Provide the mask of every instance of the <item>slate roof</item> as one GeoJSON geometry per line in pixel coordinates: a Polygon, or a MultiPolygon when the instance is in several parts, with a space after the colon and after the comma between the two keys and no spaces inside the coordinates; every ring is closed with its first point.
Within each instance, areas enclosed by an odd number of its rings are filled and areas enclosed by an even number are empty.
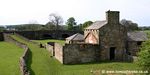
{"type": "Polygon", "coordinates": [[[93,24],[86,28],[84,29],[99,29],[103,26],[106,25],[107,21],[105,20],[103,21],[97,21],[93,23],[93,24]]]}
{"type": "Polygon", "coordinates": [[[82,35],[83,34],[77,33],[65,39],[70,40],[84,40],[84,36],[82,35]]]}
{"type": "Polygon", "coordinates": [[[148,40],[146,33],[145,33],[141,31],[138,31],[134,32],[129,32],[127,33],[128,39],[128,41],[144,41],[148,40]]]}

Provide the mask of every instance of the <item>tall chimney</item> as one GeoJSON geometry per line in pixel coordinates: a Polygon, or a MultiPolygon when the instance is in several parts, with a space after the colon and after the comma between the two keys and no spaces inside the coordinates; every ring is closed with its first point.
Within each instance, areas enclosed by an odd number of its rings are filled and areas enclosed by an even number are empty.
{"type": "Polygon", "coordinates": [[[111,23],[114,24],[115,22],[115,24],[119,23],[119,11],[112,11],[108,10],[110,11],[106,11],[106,19],[107,23],[111,23]]]}

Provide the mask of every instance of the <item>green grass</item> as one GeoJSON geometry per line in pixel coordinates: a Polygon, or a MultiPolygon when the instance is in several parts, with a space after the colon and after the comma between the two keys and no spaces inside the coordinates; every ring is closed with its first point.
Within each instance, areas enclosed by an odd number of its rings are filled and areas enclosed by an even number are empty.
{"type": "Polygon", "coordinates": [[[150,39],[150,30],[145,30],[144,32],[146,33],[148,38],[150,39]]]}
{"type": "MultiPolygon", "coordinates": [[[[50,53],[46,50],[44,48],[40,48],[37,46],[31,43],[25,41],[19,38],[14,35],[12,36],[19,41],[20,41],[27,44],[30,48],[32,52],[32,60],[29,61],[32,61],[31,66],[32,71],[32,75],[60,75],[93,75],[89,72],[92,70],[135,70],[140,69],[137,65],[133,63],[121,62],[108,62],[92,63],[85,64],[69,65],[63,65],[60,63],[54,58],[50,57],[50,53]]],[[[28,65],[30,65],[29,63],[28,65]]]]}
{"type": "Polygon", "coordinates": [[[31,41],[39,42],[43,44],[44,44],[48,42],[52,42],[61,43],[59,44],[64,45],[65,44],[65,40],[58,40],[51,39],[47,40],[33,40],[31,41]]]}
{"type": "Polygon", "coordinates": [[[0,75],[20,75],[21,73],[19,66],[19,60],[23,53],[23,49],[11,43],[5,42],[0,42],[0,75]]]}

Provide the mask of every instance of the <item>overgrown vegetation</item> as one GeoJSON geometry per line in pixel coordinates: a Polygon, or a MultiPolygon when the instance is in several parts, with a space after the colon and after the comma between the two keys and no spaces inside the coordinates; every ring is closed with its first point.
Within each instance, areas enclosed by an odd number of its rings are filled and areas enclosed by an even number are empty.
{"type": "Polygon", "coordinates": [[[143,70],[146,70],[150,72],[150,40],[147,41],[142,44],[141,51],[139,52],[138,59],[138,63],[140,66],[140,68],[141,66],[143,70]]]}
{"type": "Polygon", "coordinates": [[[18,47],[15,45],[11,43],[5,42],[0,42],[0,75],[20,75],[21,74],[19,66],[19,60],[23,53],[23,49],[18,47]]]}
{"type": "Polygon", "coordinates": [[[149,71],[150,74],[150,32],[150,31],[144,31],[146,32],[149,39],[149,40],[145,41],[142,45],[140,51],[138,55],[138,63],[137,61],[138,65],[140,65],[140,67],[144,70],[145,70],[149,71]]]}

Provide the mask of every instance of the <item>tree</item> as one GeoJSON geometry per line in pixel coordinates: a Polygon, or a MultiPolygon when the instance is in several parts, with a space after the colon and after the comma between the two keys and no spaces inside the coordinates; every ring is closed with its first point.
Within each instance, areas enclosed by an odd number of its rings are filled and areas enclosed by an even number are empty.
{"type": "Polygon", "coordinates": [[[94,23],[91,21],[87,21],[85,22],[84,22],[82,26],[82,30],[87,27],[91,25],[92,24],[94,23]]]}
{"type": "Polygon", "coordinates": [[[140,50],[141,50],[138,55],[138,62],[137,60],[138,65],[142,67],[143,70],[145,70],[149,71],[150,74],[150,40],[147,41],[142,44],[142,46],[140,50]]]}
{"type": "Polygon", "coordinates": [[[82,31],[83,29],[83,24],[80,23],[78,26],[79,26],[79,30],[82,31]]]}
{"type": "Polygon", "coordinates": [[[53,23],[49,22],[45,25],[46,30],[56,30],[56,27],[53,23]]]}
{"type": "Polygon", "coordinates": [[[137,23],[133,23],[132,21],[124,19],[122,19],[121,22],[121,24],[125,26],[128,32],[129,31],[133,31],[138,30],[138,24],[137,23]]]}
{"type": "Polygon", "coordinates": [[[76,23],[74,17],[70,17],[67,21],[66,23],[68,27],[68,30],[75,30],[73,28],[75,24],[76,26],[76,23]]]}
{"type": "Polygon", "coordinates": [[[56,26],[56,30],[59,30],[59,25],[63,23],[63,18],[59,15],[55,13],[51,13],[49,16],[49,22],[56,26]]]}
{"type": "Polygon", "coordinates": [[[4,31],[5,29],[5,27],[1,26],[0,27],[0,32],[4,31]]]}

